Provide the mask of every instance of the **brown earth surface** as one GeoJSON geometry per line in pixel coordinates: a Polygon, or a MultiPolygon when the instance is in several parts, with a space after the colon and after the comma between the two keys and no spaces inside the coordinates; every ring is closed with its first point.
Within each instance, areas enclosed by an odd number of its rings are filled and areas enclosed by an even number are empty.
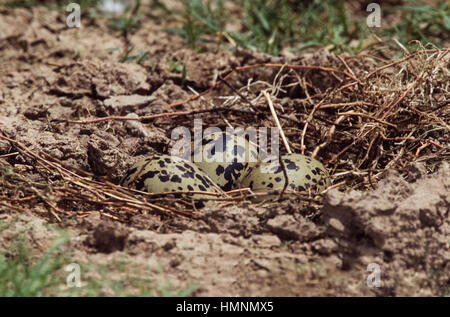
{"type": "MultiPolygon", "coordinates": [[[[34,153],[46,153],[75,173],[81,170],[116,184],[130,165],[143,156],[168,151],[172,142],[169,133],[178,125],[192,126],[193,116],[156,118],[141,122],[113,120],[105,122],[79,124],[70,121],[131,114],[143,116],[169,112],[207,109],[223,96],[230,96],[233,102],[241,102],[233,91],[222,84],[210,94],[176,107],[170,106],[216,84],[217,76],[240,66],[261,63],[270,63],[336,66],[333,54],[326,51],[309,52],[300,57],[290,56],[273,57],[244,50],[196,52],[185,48],[178,36],[163,32],[164,21],[147,21],[128,39],[134,46],[148,51],[150,59],[143,64],[118,62],[125,41],[94,19],[79,29],[67,27],[62,13],[34,7],[31,11],[18,9],[0,11],[0,134],[14,141],[0,140],[0,164],[27,179],[28,183],[46,193],[48,200],[36,198],[17,204],[13,200],[27,197],[26,190],[13,191],[1,184],[0,222],[14,224],[0,233],[0,250],[6,249],[20,232],[25,232],[34,253],[37,257],[50,247],[58,235],[48,224],[67,229],[72,237],[62,250],[68,260],[82,265],[107,265],[110,271],[107,279],[120,280],[130,272],[155,280],[168,280],[174,289],[196,284],[192,296],[450,296],[450,169],[445,152],[430,164],[426,157],[443,150],[430,144],[414,160],[415,147],[408,162],[400,166],[379,160],[387,170],[372,180],[353,174],[350,187],[337,186],[329,190],[319,202],[292,198],[280,202],[253,204],[246,200],[225,202],[198,210],[199,217],[187,217],[137,208],[118,208],[55,198],[55,208],[49,206],[53,193],[45,190],[45,184],[61,181],[61,175],[54,170],[44,168],[15,142],[19,142],[34,153]],[[186,64],[186,81],[182,82],[180,73],[172,71],[168,60],[186,64]],[[371,263],[379,266],[381,284],[376,287],[367,285],[372,281],[371,263]],[[116,270],[113,264],[118,261],[126,263],[127,272],[116,270]]],[[[271,88],[280,69],[261,67],[241,72],[229,83],[242,88],[252,79],[253,89],[271,88]]],[[[280,94],[276,101],[278,108],[296,106],[305,114],[297,120],[305,120],[310,110],[304,101],[308,94],[293,86],[291,90],[280,94]]],[[[308,155],[324,141],[334,118],[311,127],[305,145],[308,155]]],[[[316,155],[334,172],[346,173],[332,164],[332,157],[344,148],[329,142],[316,155]]],[[[312,83],[311,94],[329,85],[336,86],[339,80],[312,71],[307,79],[312,83]]],[[[206,113],[194,115],[209,125],[227,126],[228,113],[211,115],[206,113]]],[[[361,67],[361,72],[373,70],[377,65],[374,59],[362,56],[347,61],[354,67],[361,67]]],[[[258,119],[263,126],[271,126],[272,118],[267,113],[264,119],[243,118],[242,126],[258,119]]],[[[448,132],[433,135],[438,145],[449,147],[448,132]]],[[[340,160],[347,162],[360,158],[355,149],[347,152],[340,160]]],[[[345,179],[334,175],[334,185],[345,179]]],[[[299,123],[295,134],[305,126],[299,123]]],[[[232,123],[240,121],[234,115],[232,123]]]]}

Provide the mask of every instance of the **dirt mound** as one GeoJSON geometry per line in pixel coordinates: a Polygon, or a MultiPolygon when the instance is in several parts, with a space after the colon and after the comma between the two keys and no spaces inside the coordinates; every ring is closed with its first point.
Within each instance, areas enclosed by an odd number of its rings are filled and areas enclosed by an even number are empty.
{"type": "Polygon", "coordinates": [[[348,270],[357,263],[364,265],[377,262],[381,267],[382,287],[375,289],[378,295],[411,295],[408,288],[415,288],[414,295],[438,295],[443,296],[449,292],[450,278],[449,262],[450,256],[450,174],[449,165],[445,164],[438,172],[421,178],[414,183],[408,183],[393,170],[378,185],[377,189],[371,192],[354,191],[344,194],[336,190],[329,192],[322,212],[328,227],[327,233],[337,241],[337,249],[342,250],[343,264],[348,270]]]}

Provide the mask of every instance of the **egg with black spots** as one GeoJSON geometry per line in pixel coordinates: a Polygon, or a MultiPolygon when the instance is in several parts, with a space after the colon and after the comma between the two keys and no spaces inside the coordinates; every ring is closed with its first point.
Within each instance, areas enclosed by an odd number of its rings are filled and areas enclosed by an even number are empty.
{"type": "MultiPolygon", "coordinates": [[[[174,156],[164,155],[156,155],[139,161],[132,166],[127,172],[121,181],[122,186],[130,187],[142,191],[146,191],[152,193],[158,193],[178,191],[192,191],[222,193],[222,190],[197,166],[190,162],[174,156]]],[[[200,198],[206,198],[211,196],[197,194],[193,194],[185,197],[200,198]]]]}
{"type": "Polygon", "coordinates": [[[207,135],[201,140],[193,142],[193,148],[192,161],[202,170],[211,177],[211,179],[225,191],[229,191],[238,187],[249,170],[257,164],[258,158],[257,146],[242,136],[237,133],[230,133],[221,131],[207,135]]]}
{"type": "MultiPolygon", "coordinates": [[[[287,189],[295,191],[320,192],[324,190],[331,185],[330,177],[328,172],[320,161],[304,155],[292,153],[280,156],[285,167],[288,180],[287,189]]],[[[245,175],[244,180],[241,185],[244,187],[248,187],[254,192],[267,192],[273,190],[279,190],[284,188],[285,184],[285,179],[283,169],[277,158],[272,158],[271,160],[267,159],[259,163],[255,166],[245,175]]],[[[256,196],[253,201],[273,200],[277,198],[277,195],[269,195],[265,196],[256,196]]]]}

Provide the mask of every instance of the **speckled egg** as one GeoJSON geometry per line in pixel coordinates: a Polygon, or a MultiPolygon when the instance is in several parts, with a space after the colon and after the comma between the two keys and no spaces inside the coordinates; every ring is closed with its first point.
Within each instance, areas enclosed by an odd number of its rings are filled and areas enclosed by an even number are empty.
{"type": "MultiPolygon", "coordinates": [[[[327,188],[331,183],[329,173],[321,163],[315,159],[299,154],[292,153],[280,156],[285,166],[288,179],[288,185],[287,189],[298,191],[306,191],[319,192],[327,188]]],[[[277,158],[271,162],[266,161],[259,163],[246,174],[241,185],[243,187],[248,187],[255,192],[265,192],[277,189],[283,189],[285,182],[283,170],[277,158]]],[[[272,195],[254,198],[255,201],[270,200],[277,198],[277,196],[272,195]]]]}
{"type": "MultiPolygon", "coordinates": [[[[121,185],[134,188],[138,190],[154,193],[170,192],[175,191],[201,191],[221,193],[221,189],[201,170],[194,164],[188,161],[168,155],[156,155],[147,158],[136,163],[129,169],[121,181],[121,185]]],[[[195,198],[205,198],[209,196],[195,194],[190,197],[195,198]]]]}
{"type": "Polygon", "coordinates": [[[224,191],[228,191],[238,187],[242,181],[244,176],[248,172],[250,168],[256,165],[258,160],[257,146],[247,141],[245,137],[234,133],[222,132],[216,132],[206,136],[199,142],[193,142],[194,148],[192,156],[192,161],[202,170],[211,177],[212,180],[221,187],[224,191]]]}

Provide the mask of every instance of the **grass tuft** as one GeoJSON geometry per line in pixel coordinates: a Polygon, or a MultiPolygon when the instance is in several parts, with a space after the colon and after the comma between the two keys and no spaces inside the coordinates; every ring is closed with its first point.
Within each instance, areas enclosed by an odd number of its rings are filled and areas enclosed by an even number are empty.
{"type": "MultiPolygon", "coordinates": [[[[215,42],[219,45],[223,42],[228,42],[235,46],[242,47],[278,56],[282,50],[288,49],[296,53],[311,47],[326,47],[338,53],[346,52],[357,53],[365,47],[364,42],[371,33],[384,38],[395,46],[391,38],[396,38],[404,45],[414,40],[418,40],[417,48],[430,43],[436,45],[449,40],[450,20],[450,4],[444,0],[439,0],[435,7],[412,0],[406,1],[404,5],[392,7],[385,5],[381,5],[382,15],[382,28],[369,28],[365,22],[369,13],[362,6],[360,11],[349,7],[344,0],[311,1],[299,2],[287,0],[244,0],[233,2],[241,11],[240,17],[229,10],[229,0],[196,0],[194,1],[183,1],[183,11],[171,11],[182,24],[179,28],[167,28],[166,31],[180,35],[188,46],[193,49],[199,49],[199,43],[215,42]],[[398,11],[402,16],[392,25],[383,15],[398,11]],[[230,25],[241,25],[240,30],[226,31],[230,25]]],[[[163,15],[168,9],[164,7],[163,15]]]]}
{"type": "MultiPolygon", "coordinates": [[[[68,241],[69,237],[64,231],[58,230],[60,237],[43,255],[35,264],[31,255],[31,251],[27,246],[23,237],[18,237],[18,239],[14,240],[9,249],[0,254],[0,297],[33,297],[46,295],[48,290],[60,284],[61,280],[56,273],[61,269],[65,261],[63,256],[54,256],[62,245],[68,241]]],[[[5,226],[0,231],[7,228],[5,226]]]]}

